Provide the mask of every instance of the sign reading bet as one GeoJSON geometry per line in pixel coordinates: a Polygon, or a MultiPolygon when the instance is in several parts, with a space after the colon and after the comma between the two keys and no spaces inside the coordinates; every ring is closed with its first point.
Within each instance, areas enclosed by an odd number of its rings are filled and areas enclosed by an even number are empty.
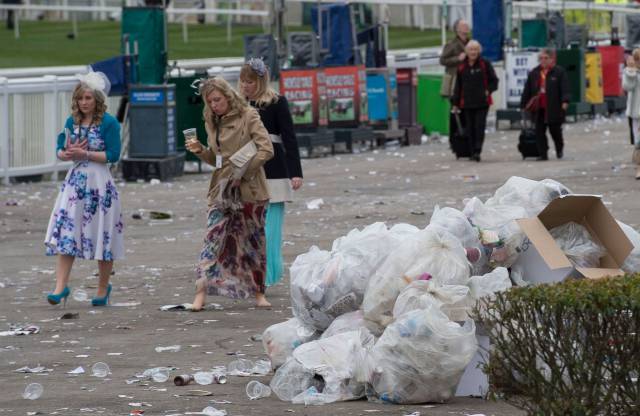
{"type": "Polygon", "coordinates": [[[519,106],[521,97],[527,78],[529,72],[538,65],[538,52],[532,51],[525,51],[517,52],[509,51],[506,55],[506,103],[512,105],[519,106]]]}

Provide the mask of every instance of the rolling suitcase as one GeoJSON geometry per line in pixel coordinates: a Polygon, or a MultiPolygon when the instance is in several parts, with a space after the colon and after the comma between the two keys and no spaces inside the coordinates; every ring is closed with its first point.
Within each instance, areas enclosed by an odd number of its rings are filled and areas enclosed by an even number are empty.
{"type": "Polygon", "coordinates": [[[529,157],[538,157],[539,155],[535,130],[535,126],[533,123],[526,119],[525,113],[523,111],[522,118],[522,128],[519,137],[518,149],[522,156],[523,160],[529,157]]]}
{"type": "Polygon", "coordinates": [[[452,152],[456,155],[456,159],[463,158],[470,158],[471,156],[469,145],[469,141],[461,122],[460,118],[459,113],[454,113],[453,112],[457,128],[455,132],[452,132],[450,140],[450,145],[452,152]]]}

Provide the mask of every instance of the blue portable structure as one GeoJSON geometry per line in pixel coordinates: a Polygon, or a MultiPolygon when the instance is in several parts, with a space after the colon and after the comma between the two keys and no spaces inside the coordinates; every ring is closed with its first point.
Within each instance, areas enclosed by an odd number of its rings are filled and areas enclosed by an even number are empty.
{"type": "Polygon", "coordinates": [[[128,85],[135,83],[135,67],[132,65],[133,57],[129,55],[123,55],[114,57],[90,64],[91,69],[96,72],[103,72],[109,80],[111,85],[111,89],[109,95],[126,95],[128,92],[128,85]]]}
{"type": "Polygon", "coordinates": [[[473,0],[472,6],[473,8],[473,37],[482,45],[483,51],[483,57],[491,61],[497,61],[502,59],[503,53],[502,49],[504,40],[503,0],[473,0]]]}
{"type": "Polygon", "coordinates": [[[357,53],[356,36],[354,28],[354,20],[351,8],[348,4],[329,4],[312,7],[311,14],[313,31],[318,34],[320,41],[320,50],[326,50],[328,52],[322,61],[322,66],[358,65],[363,63],[359,53],[357,53]]]}

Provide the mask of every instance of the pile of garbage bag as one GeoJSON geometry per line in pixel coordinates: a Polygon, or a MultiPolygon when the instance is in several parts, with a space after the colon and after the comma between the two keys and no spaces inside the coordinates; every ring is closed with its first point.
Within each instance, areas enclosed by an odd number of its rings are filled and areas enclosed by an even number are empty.
{"type": "MultiPolygon", "coordinates": [[[[281,400],[305,404],[322,404],[362,398],[400,404],[446,401],[453,396],[460,379],[476,353],[478,347],[476,328],[470,314],[479,299],[490,297],[515,285],[526,285],[517,261],[525,236],[515,220],[538,215],[554,198],[572,193],[567,187],[549,178],[539,182],[513,176],[485,202],[475,197],[466,201],[462,211],[448,207],[436,207],[429,223],[423,229],[407,224],[399,224],[390,228],[382,223],[375,223],[337,239],[329,252],[314,246],[306,253],[298,256],[291,267],[291,297],[294,319],[268,327],[263,336],[264,347],[276,372],[270,387],[281,400]]],[[[575,266],[597,267],[606,250],[592,238],[586,228],[576,223],[567,223],[550,231],[556,242],[575,266]]],[[[621,268],[628,272],[640,272],[640,234],[629,225],[618,223],[635,247],[621,268]]]]}
{"type": "Polygon", "coordinates": [[[291,296],[294,315],[306,325],[323,331],[339,316],[345,313],[358,310],[362,302],[370,278],[391,253],[394,247],[398,246],[402,241],[419,232],[418,227],[406,224],[400,224],[388,229],[384,223],[374,223],[361,231],[357,229],[334,241],[331,251],[321,250],[314,246],[308,252],[297,257],[291,267],[291,296]]]}

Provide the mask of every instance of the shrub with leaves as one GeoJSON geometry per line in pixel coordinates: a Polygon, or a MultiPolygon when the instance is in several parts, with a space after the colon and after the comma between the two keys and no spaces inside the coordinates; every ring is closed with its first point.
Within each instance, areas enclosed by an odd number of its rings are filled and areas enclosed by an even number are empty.
{"type": "Polygon", "coordinates": [[[557,284],[515,288],[498,294],[492,299],[484,298],[473,312],[474,320],[489,331],[491,343],[491,357],[484,370],[492,381],[492,390],[531,415],[640,415],[640,392],[638,378],[640,370],[640,275],[615,278],[573,280],[557,284]]]}

